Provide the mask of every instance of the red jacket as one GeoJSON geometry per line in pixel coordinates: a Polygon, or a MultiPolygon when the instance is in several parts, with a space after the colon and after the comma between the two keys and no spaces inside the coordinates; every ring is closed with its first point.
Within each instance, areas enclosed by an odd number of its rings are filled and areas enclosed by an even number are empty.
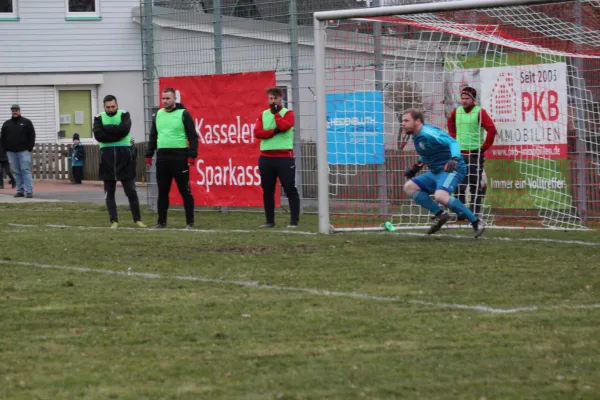
{"type": "MultiPolygon", "coordinates": [[[[497,130],[493,121],[489,116],[485,110],[482,107],[480,110],[479,121],[481,125],[487,133],[486,139],[481,148],[482,152],[486,151],[493,145],[495,137],[497,134],[497,130]]],[[[456,109],[454,109],[451,114],[447,122],[449,134],[455,139],[457,134],[456,125],[456,109]]],[[[467,149],[460,152],[466,154],[471,153],[467,149]]]]}
{"type": "MultiPolygon", "coordinates": [[[[284,132],[294,127],[295,118],[292,110],[288,110],[283,118],[279,113],[275,114],[275,118],[276,126],[279,131],[284,132]]],[[[262,121],[262,112],[256,122],[254,129],[254,137],[260,140],[272,138],[274,135],[274,130],[265,130],[262,121]]],[[[266,151],[261,151],[261,155],[266,157],[283,158],[289,158],[294,156],[294,150],[268,150],[266,151]]]]}

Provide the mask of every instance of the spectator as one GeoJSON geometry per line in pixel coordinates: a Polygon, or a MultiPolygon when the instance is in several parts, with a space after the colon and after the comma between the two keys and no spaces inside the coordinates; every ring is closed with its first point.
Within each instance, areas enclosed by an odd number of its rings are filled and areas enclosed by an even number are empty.
{"type": "Polygon", "coordinates": [[[83,145],[80,141],[80,137],[78,133],[74,133],[73,138],[73,142],[70,156],[73,176],[73,184],[81,184],[83,176],[85,153],[85,149],[83,145]]]}
{"type": "Polygon", "coordinates": [[[14,197],[22,197],[33,198],[33,193],[31,167],[31,156],[35,143],[35,132],[34,127],[31,121],[21,115],[21,110],[19,104],[13,104],[11,107],[12,118],[4,122],[0,131],[0,145],[6,152],[11,165],[14,171],[17,192],[14,197]]]}

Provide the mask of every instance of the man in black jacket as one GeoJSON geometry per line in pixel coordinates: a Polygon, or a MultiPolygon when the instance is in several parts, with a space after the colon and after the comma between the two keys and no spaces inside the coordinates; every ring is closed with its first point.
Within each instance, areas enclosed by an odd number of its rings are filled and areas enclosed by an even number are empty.
{"type": "Polygon", "coordinates": [[[13,169],[16,182],[17,190],[15,197],[22,197],[33,198],[33,193],[31,167],[31,153],[35,144],[35,131],[32,122],[28,119],[21,116],[20,106],[14,103],[11,107],[12,118],[4,122],[0,132],[0,145],[7,153],[11,165],[13,169]]]}
{"type": "Polygon", "coordinates": [[[176,103],[175,90],[167,87],[162,94],[163,108],[158,111],[154,117],[146,154],[146,162],[148,166],[152,166],[152,158],[155,151],[157,152],[156,171],[158,191],[158,220],[155,228],[165,228],[167,223],[167,213],[169,206],[169,194],[173,178],[184,201],[187,229],[194,229],[194,201],[189,182],[189,168],[194,165],[197,156],[198,140],[193,119],[191,115],[182,104],[176,103]]]}
{"type": "Polygon", "coordinates": [[[136,171],[136,161],[132,151],[130,130],[132,125],[129,113],[118,108],[117,100],[113,95],[108,95],[103,99],[104,111],[94,118],[93,131],[95,139],[99,142],[100,152],[99,178],[103,180],[107,207],[109,213],[111,228],[116,229],[119,225],[115,196],[117,181],[120,181],[127,196],[135,225],[141,228],[147,227],[141,220],[140,204],[135,185],[136,171]]]}

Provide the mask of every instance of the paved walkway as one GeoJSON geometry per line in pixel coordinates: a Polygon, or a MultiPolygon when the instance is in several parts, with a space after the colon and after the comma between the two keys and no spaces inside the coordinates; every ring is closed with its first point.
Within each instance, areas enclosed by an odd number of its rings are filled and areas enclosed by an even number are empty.
{"type": "MultiPolygon", "coordinates": [[[[13,198],[16,190],[11,188],[5,179],[5,189],[0,191],[0,203],[60,202],[87,202],[100,204],[104,204],[104,200],[103,183],[96,181],[85,181],[80,185],[75,185],[66,180],[34,180],[33,184],[34,194],[34,198],[30,199],[24,198],[13,198]]],[[[119,182],[117,189],[116,196],[117,205],[128,204],[127,199],[119,182]]],[[[137,189],[141,204],[146,204],[147,192],[146,187],[138,184],[137,189]]]]}

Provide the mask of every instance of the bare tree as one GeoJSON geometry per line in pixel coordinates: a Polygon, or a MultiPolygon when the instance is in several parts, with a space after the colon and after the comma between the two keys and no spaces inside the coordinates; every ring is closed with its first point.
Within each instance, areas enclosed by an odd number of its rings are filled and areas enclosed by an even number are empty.
{"type": "Polygon", "coordinates": [[[414,108],[420,110],[425,116],[432,111],[432,106],[424,101],[423,90],[420,84],[409,79],[405,76],[397,75],[394,80],[386,85],[384,93],[384,101],[385,105],[394,111],[399,122],[401,122],[404,111],[410,108],[414,108]]]}
{"type": "MultiPolygon", "coordinates": [[[[415,82],[406,75],[404,74],[395,76],[393,81],[387,83],[384,92],[384,102],[386,106],[393,110],[400,124],[405,110],[412,108],[420,110],[426,118],[433,109],[431,104],[424,101],[423,91],[422,87],[419,83],[415,82]]],[[[397,142],[399,150],[403,150],[407,143],[408,136],[402,135],[402,127],[400,127],[398,133],[397,142]]]]}

